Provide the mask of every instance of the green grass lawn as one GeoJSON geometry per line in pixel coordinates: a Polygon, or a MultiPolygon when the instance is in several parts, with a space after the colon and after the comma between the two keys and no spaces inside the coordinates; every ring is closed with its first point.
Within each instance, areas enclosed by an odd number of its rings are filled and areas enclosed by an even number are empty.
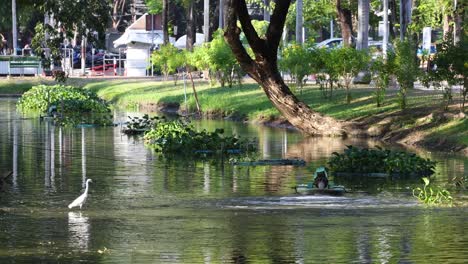
{"type": "MultiPolygon", "coordinates": [[[[442,101],[442,96],[440,92],[434,92],[415,90],[408,91],[408,109],[402,113],[399,109],[395,90],[388,91],[383,106],[377,108],[373,95],[373,89],[365,86],[360,86],[352,88],[351,92],[353,100],[347,105],[345,90],[341,89],[335,90],[332,99],[324,98],[318,86],[308,85],[303,90],[302,94],[296,94],[302,100],[311,106],[315,110],[341,120],[368,120],[373,117],[393,115],[401,115],[401,129],[413,129],[419,125],[418,117],[413,117],[413,112],[418,111],[419,115],[427,115],[436,109],[441,109],[442,101]]],[[[150,79],[128,79],[70,78],[66,84],[82,87],[94,91],[101,97],[119,106],[133,107],[139,105],[176,102],[184,108],[184,89],[187,93],[187,103],[189,111],[195,111],[195,101],[190,82],[186,82],[186,88],[181,80],[175,86],[173,81],[154,81],[150,79]]],[[[240,86],[226,87],[212,86],[207,82],[197,81],[195,85],[203,112],[242,116],[255,120],[266,120],[281,116],[272,105],[257,83],[247,83],[240,86]]],[[[446,122],[426,130],[429,138],[447,137],[468,146],[468,122],[464,119],[446,122]]],[[[52,84],[54,81],[35,78],[29,79],[0,79],[0,94],[9,94],[22,93],[33,85],[41,83],[52,84]]]]}
{"type": "Polygon", "coordinates": [[[464,118],[465,119],[460,119],[452,120],[440,126],[434,128],[429,131],[428,137],[435,140],[438,138],[444,138],[449,141],[456,142],[466,145],[468,145],[468,119],[464,118]]]}
{"type": "Polygon", "coordinates": [[[28,90],[33,86],[38,84],[52,82],[44,80],[44,79],[33,77],[29,77],[31,78],[0,78],[0,94],[4,94],[8,95],[15,94],[21,94],[28,90]]]}
{"type": "MultiPolygon", "coordinates": [[[[184,107],[184,84],[181,80],[175,86],[173,81],[153,81],[149,79],[102,79],[70,78],[66,84],[81,87],[95,91],[98,95],[112,103],[124,106],[133,106],[140,104],[167,102],[176,102],[184,107]]],[[[241,86],[226,87],[210,86],[208,82],[195,82],[202,110],[206,112],[219,112],[227,114],[235,114],[246,116],[251,119],[276,117],[280,115],[267,98],[262,89],[256,83],[248,83],[241,86]]],[[[353,99],[350,104],[346,104],[345,91],[341,89],[335,90],[332,99],[325,99],[318,87],[309,85],[304,88],[303,93],[296,95],[302,100],[307,103],[314,109],[320,112],[342,120],[356,119],[399,110],[396,97],[396,91],[388,91],[383,107],[377,107],[372,95],[373,89],[366,87],[356,87],[351,90],[353,99]]],[[[0,79],[0,94],[17,94],[28,90],[32,85],[43,84],[53,84],[53,80],[40,78],[6,79],[0,79]]],[[[408,103],[409,108],[432,106],[442,103],[441,95],[430,92],[414,91],[409,92],[408,103]]],[[[186,87],[188,108],[193,111],[195,107],[195,101],[190,82],[187,82],[186,87]]]]}
{"type": "MultiPolygon", "coordinates": [[[[236,114],[246,116],[250,119],[267,118],[274,118],[280,115],[270,102],[258,84],[250,83],[239,86],[228,87],[210,86],[208,82],[196,82],[196,89],[203,112],[221,112],[227,114],[236,114]]],[[[175,86],[173,82],[130,80],[108,80],[104,81],[95,81],[84,84],[84,88],[95,91],[99,96],[116,104],[127,106],[138,104],[165,102],[178,102],[183,108],[184,104],[184,85],[181,80],[175,86]]],[[[342,120],[346,120],[365,117],[391,111],[398,111],[398,106],[395,95],[396,91],[388,92],[386,101],[382,107],[376,107],[372,94],[373,90],[366,87],[355,88],[352,92],[353,100],[347,105],[344,90],[336,90],[331,100],[324,98],[317,86],[306,86],[299,98],[310,105],[313,109],[342,120]]],[[[415,90],[408,99],[408,107],[422,107],[426,105],[432,105],[441,100],[441,95],[431,93],[423,94],[415,90]]],[[[191,111],[195,111],[195,101],[190,83],[187,81],[186,90],[188,107],[191,111]]]]}

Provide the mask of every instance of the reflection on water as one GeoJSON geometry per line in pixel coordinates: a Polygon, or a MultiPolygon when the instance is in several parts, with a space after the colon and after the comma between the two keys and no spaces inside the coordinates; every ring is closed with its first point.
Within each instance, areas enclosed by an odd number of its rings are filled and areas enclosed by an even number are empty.
{"type": "Polygon", "coordinates": [[[90,238],[90,226],[88,217],[82,215],[82,212],[68,212],[68,221],[69,241],[70,247],[75,249],[84,250],[88,250],[90,238]]]}
{"type": "MultiPolygon", "coordinates": [[[[397,263],[425,263],[429,257],[433,263],[464,263],[468,258],[466,233],[468,229],[467,208],[425,209],[417,204],[410,191],[420,181],[395,179],[333,179],[336,183],[345,185],[351,192],[342,197],[316,196],[296,196],[290,186],[310,180],[316,167],[326,163],[333,151],[342,151],[346,145],[352,144],[364,147],[371,147],[382,143],[362,139],[306,138],[292,131],[245,125],[221,121],[198,121],[193,125],[210,130],[222,126],[229,133],[258,138],[261,158],[301,158],[307,161],[306,167],[282,166],[261,166],[251,167],[235,166],[219,161],[164,160],[147,148],[139,138],[122,135],[119,127],[95,128],[58,128],[35,119],[23,119],[14,111],[14,101],[0,99],[0,175],[5,171],[13,171],[12,181],[0,193],[0,263],[70,263],[74,262],[103,263],[397,263]],[[69,212],[67,206],[81,191],[85,178],[92,178],[95,183],[91,186],[86,207],[80,212],[69,212]]],[[[454,177],[468,175],[468,160],[463,157],[436,154],[423,152],[418,154],[438,160],[436,181],[448,185],[454,177]]],[[[128,114],[119,112],[116,121],[121,122],[128,114]]]]}

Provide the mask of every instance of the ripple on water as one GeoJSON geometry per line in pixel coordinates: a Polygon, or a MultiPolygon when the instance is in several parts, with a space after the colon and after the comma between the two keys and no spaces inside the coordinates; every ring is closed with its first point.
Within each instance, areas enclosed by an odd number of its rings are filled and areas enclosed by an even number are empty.
{"type": "Polygon", "coordinates": [[[360,196],[342,197],[319,195],[309,195],[307,196],[296,196],[274,197],[254,197],[230,199],[223,206],[226,208],[259,209],[265,210],[266,209],[276,209],[313,208],[346,209],[369,208],[389,208],[412,207],[420,206],[416,201],[408,198],[397,198],[366,196],[360,196]]]}

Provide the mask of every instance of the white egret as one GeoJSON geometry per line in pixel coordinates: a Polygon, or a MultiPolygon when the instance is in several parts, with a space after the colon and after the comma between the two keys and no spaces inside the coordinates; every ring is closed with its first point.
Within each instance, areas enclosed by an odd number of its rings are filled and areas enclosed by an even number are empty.
{"type": "Polygon", "coordinates": [[[86,187],[84,193],[77,198],[71,203],[68,206],[70,209],[77,206],[80,206],[80,210],[81,209],[87,198],[89,186],[89,183],[93,181],[91,179],[87,179],[86,182],[86,187]]]}

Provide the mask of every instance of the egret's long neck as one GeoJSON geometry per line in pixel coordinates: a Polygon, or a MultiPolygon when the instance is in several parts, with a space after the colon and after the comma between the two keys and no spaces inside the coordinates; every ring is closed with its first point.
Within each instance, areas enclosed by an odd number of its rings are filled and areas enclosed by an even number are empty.
{"type": "Polygon", "coordinates": [[[85,192],[83,193],[87,194],[88,193],[89,181],[86,181],[86,182],[85,192]]]}

